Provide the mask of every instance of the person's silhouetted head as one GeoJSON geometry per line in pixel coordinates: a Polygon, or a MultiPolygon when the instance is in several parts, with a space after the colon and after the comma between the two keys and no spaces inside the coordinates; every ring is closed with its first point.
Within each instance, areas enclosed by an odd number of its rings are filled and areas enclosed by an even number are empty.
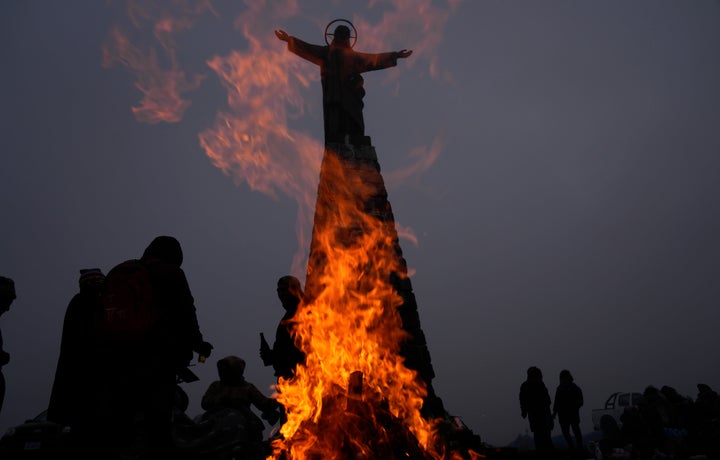
{"type": "Polygon", "coordinates": [[[277,293],[279,298],[285,309],[292,309],[297,308],[298,305],[303,298],[303,293],[300,282],[296,277],[289,275],[279,278],[277,285],[277,293]]]}
{"type": "Polygon", "coordinates": [[[709,393],[713,392],[712,388],[708,385],[703,383],[699,383],[696,385],[699,393],[709,393]]]}
{"type": "Polygon", "coordinates": [[[682,395],[674,388],[667,385],[663,385],[660,390],[660,392],[668,401],[675,402],[679,402],[683,400],[682,395]]]}
{"type": "Polygon", "coordinates": [[[0,314],[1,314],[9,310],[10,306],[15,299],[16,295],[14,283],[12,279],[0,276],[0,314]]]}
{"type": "Polygon", "coordinates": [[[574,381],[573,377],[569,370],[565,369],[560,372],[559,378],[561,383],[570,383],[574,381]]]}
{"type": "Polygon", "coordinates": [[[81,269],[80,271],[79,284],[80,292],[85,293],[99,293],[105,280],[105,276],[99,268],[93,268],[89,269],[81,269]]]}
{"type": "Polygon", "coordinates": [[[335,29],[333,36],[333,44],[342,46],[346,47],[350,45],[350,30],[347,26],[343,25],[338,25],[335,29]]]}
{"type": "Polygon", "coordinates": [[[217,363],[218,374],[221,381],[226,384],[231,385],[237,385],[243,383],[244,379],[244,372],[246,365],[245,361],[243,359],[233,355],[220,359],[217,363]]]}
{"type": "Polygon", "coordinates": [[[183,261],[183,255],[180,243],[176,238],[169,236],[158,236],[150,243],[143,253],[142,260],[153,259],[158,259],[166,263],[181,266],[183,261]]]}
{"type": "Polygon", "coordinates": [[[527,369],[527,379],[530,380],[542,380],[542,374],[541,370],[537,367],[536,366],[532,366],[527,369]]]}

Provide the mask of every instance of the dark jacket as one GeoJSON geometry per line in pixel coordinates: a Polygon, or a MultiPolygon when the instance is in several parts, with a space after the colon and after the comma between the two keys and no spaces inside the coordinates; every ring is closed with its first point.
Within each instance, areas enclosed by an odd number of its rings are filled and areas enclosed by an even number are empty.
{"type": "Polygon", "coordinates": [[[184,272],[180,267],[183,258],[179,243],[172,237],[157,237],[146,249],[141,260],[149,268],[155,312],[155,324],[150,335],[147,352],[155,359],[172,362],[176,366],[184,367],[192,360],[193,351],[197,351],[203,342],[203,337],[199,328],[194,300],[184,272]]]}
{"type": "Polygon", "coordinates": [[[97,349],[93,333],[93,321],[101,312],[99,292],[81,291],[72,298],[68,306],[64,317],[59,355],[48,408],[48,420],[65,425],[75,426],[79,422],[87,421],[93,400],[90,395],[97,349]]]}
{"type": "Polygon", "coordinates": [[[526,380],[521,386],[519,396],[522,416],[527,415],[530,425],[531,431],[551,431],[553,427],[552,415],[550,410],[551,400],[547,389],[542,380],[526,380]]]}
{"type": "Polygon", "coordinates": [[[263,416],[276,420],[279,415],[278,410],[280,406],[276,400],[267,397],[260,392],[255,385],[245,380],[244,375],[245,361],[235,356],[228,356],[218,361],[218,368],[220,379],[211,383],[201,400],[201,408],[210,413],[230,409],[237,411],[244,416],[253,431],[261,435],[264,428],[264,424],[251,409],[252,405],[263,412],[263,416]],[[271,418],[270,413],[276,413],[271,418]]]}
{"type": "Polygon", "coordinates": [[[583,395],[580,387],[573,382],[563,383],[557,386],[553,408],[553,414],[557,414],[561,424],[570,424],[579,423],[579,410],[583,405],[583,395]]]}
{"type": "Polygon", "coordinates": [[[272,350],[272,364],[275,371],[274,376],[281,377],[288,379],[294,375],[297,364],[305,363],[305,354],[295,345],[292,332],[294,311],[287,311],[277,327],[275,341],[272,350]]]}

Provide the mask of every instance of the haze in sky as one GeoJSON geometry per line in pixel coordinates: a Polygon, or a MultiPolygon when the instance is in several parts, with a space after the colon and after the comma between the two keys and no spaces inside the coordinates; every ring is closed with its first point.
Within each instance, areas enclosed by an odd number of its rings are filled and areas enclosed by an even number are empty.
{"type": "Polygon", "coordinates": [[[391,69],[365,74],[365,123],[380,161],[436,375],[433,385],[449,410],[489,443],[503,446],[530,429],[520,415],[518,392],[528,366],[540,366],[552,396],[562,369],[569,369],[584,392],[582,430],[591,432],[590,414],[614,391],[641,391],[648,385],[669,385],[694,399],[698,382],[720,390],[720,282],[720,5],[716,0],[605,2],[466,1],[306,2],[118,2],[29,0],[0,4],[0,109],[2,165],[0,169],[0,275],[14,279],[18,298],[0,322],[10,362],[3,370],[7,383],[0,432],[46,409],[55,370],[65,309],[78,288],[79,269],[99,266],[106,272],[122,260],[138,256],[155,236],[165,234],[179,238],[202,332],[216,348],[208,362],[192,367],[201,380],[184,386],[190,397],[190,416],[200,413],[199,399],[216,375],[215,361],[232,353],[247,359],[246,377],[269,394],[275,377],[259,358],[259,331],[271,338],[283,311],[274,291],[278,277],[290,273],[303,280],[324,134],[318,68],[290,53],[272,32],[279,28],[308,42],[322,44],[326,23],[346,17],[358,28],[357,50],[372,52],[412,49],[414,54],[391,69]]]}

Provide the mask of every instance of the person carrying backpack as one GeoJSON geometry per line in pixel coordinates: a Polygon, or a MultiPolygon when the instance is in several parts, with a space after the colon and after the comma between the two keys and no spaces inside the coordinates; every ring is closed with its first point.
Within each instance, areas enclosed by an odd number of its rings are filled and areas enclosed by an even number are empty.
{"type": "Polygon", "coordinates": [[[177,370],[185,367],[192,361],[194,351],[201,362],[211,354],[212,345],[204,339],[199,327],[193,297],[182,266],[183,255],[179,240],[170,236],[158,236],[146,248],[141,258],[122,262],[107,274],[103,298],[104,317],[97,329],[104,342],[110,362],[104,367],[109,370],[104,380],[111,390],[106,397],[113,398],[109,405],[109,412],[120,415],[111,428],[118,434],[123,432],[147,448],[150,458],[166,458],[172,446],[172,412],[177,370]]]}

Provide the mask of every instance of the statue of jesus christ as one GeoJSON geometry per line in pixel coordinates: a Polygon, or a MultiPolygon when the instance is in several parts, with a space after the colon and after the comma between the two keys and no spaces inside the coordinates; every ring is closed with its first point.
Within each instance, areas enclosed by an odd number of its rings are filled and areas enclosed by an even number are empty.
{"type": "Polygon", "coordinates": [[[326,143],[349,143],[356,146],[370,145],[370,138],[366,136],[362,111],[364,105],[363,98],[365,94],[361,73],[396,66],[398,58],[407,58],[412,54],[412,50],[405,50],[375,54],[355,52],[350,42],[350,29],[345,25],[339,25],[334,30],[332,43],[325,46],[310,44],[288,34],[282,30],[275,30],[276,37],[287,43],[290,51],[320,67],[323,93],[323,106],[325,139],[326,143]]]}

